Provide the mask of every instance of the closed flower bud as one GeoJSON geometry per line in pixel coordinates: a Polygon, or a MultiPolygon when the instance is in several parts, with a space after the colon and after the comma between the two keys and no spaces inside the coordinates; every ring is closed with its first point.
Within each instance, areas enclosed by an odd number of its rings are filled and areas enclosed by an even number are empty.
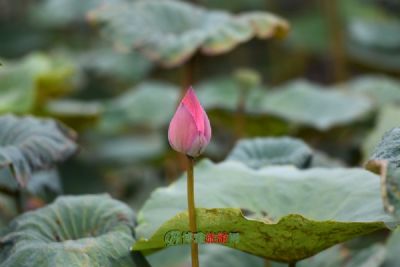
{"type": "Polygon", "coordinates": [[[211,138],[211,126],[207,115],[200,103],[193,89],[190,87],[178,107],[170,123],[169,127],[168,136],[169,142],[173,149],[192,157],[197,157],[202,153],[208,144],[211,138]]]}

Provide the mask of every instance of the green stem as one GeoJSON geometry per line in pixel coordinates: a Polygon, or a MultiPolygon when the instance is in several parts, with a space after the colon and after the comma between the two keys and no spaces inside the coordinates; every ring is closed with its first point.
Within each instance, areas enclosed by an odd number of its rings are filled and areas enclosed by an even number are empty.
{"type": "Polygon", "coordinates": [[[323,6],[324,4],[324,12],[326,17],[331,38],[331,52],[334,65],[334,69],[335,81],[340,81],[345,80],[347,76],[346,59],[344,43],[343,29],[342,22],[340,17],[338,5],[336,0],[325,0],[323,6]]]}
{"type": "Polygon", "coordinates": [[[245,109],[246,95],[247,91],[245,88],[241,88],[240,91],[239,101],[237,106],[236,117],[236,138],[238,139],[242,138],[244,134],[245,124],[246,123],[245,119],[245,109]]]}
{"type": "Polygon", "coordinates": [[[296,267],[296,262],[291,262],[291,264],[290,262],[288,266],[291,267],[296,267]]]}
{"type": "MultiPolygon", "coordinates": [[[[187,166],[187,196],[188,200],[189,222],[189,226],[190,230],[193,234],[197,232],[196,217],[195,213],[194,190],[194,174],[193,170],[194,160],[191,156],[187,156],[188,165],[187,166]]],[[[191,249],[192,267],[199,267],[198,250],[198,244],[193,242],[191,244],[191,249]]]]}

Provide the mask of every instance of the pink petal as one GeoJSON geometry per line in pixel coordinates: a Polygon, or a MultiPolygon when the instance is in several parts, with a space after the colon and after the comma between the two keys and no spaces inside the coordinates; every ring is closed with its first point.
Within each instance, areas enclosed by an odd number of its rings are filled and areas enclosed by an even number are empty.
{"type": "Polygon", "coordinates": [[[180,104],[175,114],[170,123],[168,134],[169,144],[177,151],[186,154],[188,150],[190,150],[194,140],[199,134],[195,123],[192,116],[184,105],[180,104]]]}
{"type": "Polygon", "coordinates": [[[203,117],[205,113],[203,108],[200,103],[192,87],[190,87],[181,102],[181,103],[185,105],[190,113],[193,117],[197,128],[200,132],[204,132],[204,121],[203,117]]]}

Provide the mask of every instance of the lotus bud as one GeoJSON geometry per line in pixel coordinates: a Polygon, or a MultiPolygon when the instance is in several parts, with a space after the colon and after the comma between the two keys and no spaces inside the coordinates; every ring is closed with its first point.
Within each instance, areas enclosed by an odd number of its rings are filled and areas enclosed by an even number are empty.
{"type": "Polygon", "coordinates": [[[239,84],[240,88],[244,90],[252,89],[260,85],[261,81],[261,79],[260,74],[256,71],[251,69],[243,68],[242,69],[238,69],[234,74],[235,78],[239,84]]]}
{"type": "Polygon", "coordinates": [[[190,87],[181,101],[170,123],[168,133],[169,142],[172,148],[177,151],[192,157],[197,157],[203,152],[210,141],[211,137],[211,126],[207,115],[200,103],[192,87],[190,87]]]}

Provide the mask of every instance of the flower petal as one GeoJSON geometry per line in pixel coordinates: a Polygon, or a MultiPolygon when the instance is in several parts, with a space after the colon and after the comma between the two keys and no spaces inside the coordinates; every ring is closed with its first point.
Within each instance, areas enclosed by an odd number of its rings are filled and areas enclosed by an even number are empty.
{"type": "Polygon", "coordinates": [[[204,131],[204,119],[203,119],[205,112],[198,99],[192,87],[190,87],[181,102],[181,103],[185,105],[190,113],[193,117],[195,123],[198,130],[199,131],[203,133],[204,131]]]}
{"type": "Polygon", "coordinates": [[[169,143],[175,150],[182,153],[187,154],[187,151],[191,149],[193,142],[199,133],[198,131],[192,115],[191,115],[186,107],[182,104],[180,104],[175,114],[170,123],[168,134],[169,143]]]}

